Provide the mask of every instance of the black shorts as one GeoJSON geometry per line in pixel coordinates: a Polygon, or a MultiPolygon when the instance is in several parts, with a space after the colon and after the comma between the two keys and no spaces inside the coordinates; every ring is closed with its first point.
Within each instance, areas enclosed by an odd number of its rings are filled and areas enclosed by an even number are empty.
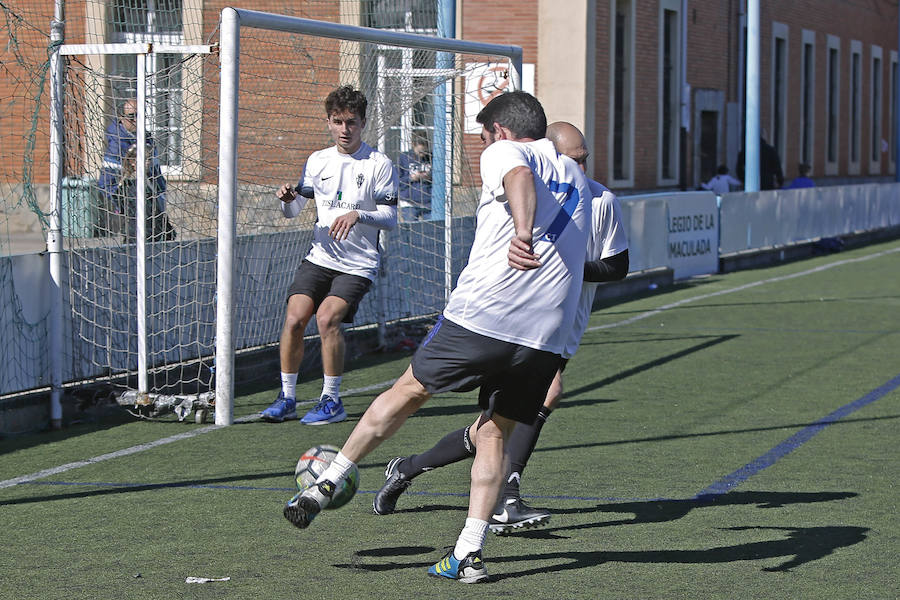
{"type": "Polygon", "coordinates": [[[294,279],[288,291],[287,299],[296,294],[302,294],[311,298],[314,303],[314,310],[317,310],[327,296],[336,296],[346,301],[349,305],[347,313],[343,319],[343,323],[352,323],[355,314],[361,300],[371,286],[372,281],[364,277],[345,273],[317,265],[304,259],[296,270],[294,279]]]}
{"type": "Polygon", "coordinates": [[[559,355],[496,339],[472,332],[446,319],[442,316],[414,354],[411,365],[415,377],[432,395],[448,391],[465,392],[480,386],[479,407],[489,415],[493,413],[526,424],[533,423],[562,360],[559,355]]]}

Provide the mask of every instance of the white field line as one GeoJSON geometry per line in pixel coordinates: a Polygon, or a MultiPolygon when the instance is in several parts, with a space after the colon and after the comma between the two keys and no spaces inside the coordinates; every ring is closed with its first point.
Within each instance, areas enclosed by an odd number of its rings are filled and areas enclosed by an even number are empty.
{"type": "Polygon", "coordinates": [[[680,300],[617,322],[589,327],[585,331],[594,331],[612,328],[630,324],[658,314],[664,311],[687,304],[723,295],[741,291],[766,284],[775,283],[821,272],[832,268],[869,260],[895,253],[900,252],[900,248],[894,248],[866,256],[839,261],[792,274],[775,277],[746,284],[732,288],[709,293],[680,300]]]}
{"type": "MultiPolygon", "coordinates": [[[[778,282],[821,272],[836,267],[861,262],[899,252],[900,247],[861,257],[843,260],[787,275],[752,282],[737,287],[683,299],[621,321],[590,327],[586,331],[594,331],[627,325],[658,314],[664,311],[690,303],[744,290],[761,285],[778,282]]],[[[44,478],[85,466],[137,453],[170,443],[187,439],[222,428],[221,426],[210,425],[150,442],[134,446],[81,461],[77,461],[10,479],[0,481],[0,489],[6,488],[44,478]]],[[[390,380],[363,387],[347,390],[347,395],[385,389],[393,384],[395,380],[390,380]]],[[[257,420],[259,415],[255,414],[235,419],[236,424],[257,420]]],[[[314,399],[301,404],[310,404],[318,399],[314,399]]]]}

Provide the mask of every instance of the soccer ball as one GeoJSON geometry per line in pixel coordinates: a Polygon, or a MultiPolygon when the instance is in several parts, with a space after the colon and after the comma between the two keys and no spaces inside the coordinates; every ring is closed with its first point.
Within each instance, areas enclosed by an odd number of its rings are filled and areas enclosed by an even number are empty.
{"type": "MultiPolygon", "coordinates": [[[[334,459],[340,450],[336,447],[329,445],[318,445],[304,452],[297,464],[295,470],[295,481],[300,492],[315,484],[317,479],[334,459]]],[[[359,482],[359,470],[354,466],[352,470],[338,487],[326,509],[333,509],[341,507],[351,500],[358,488],[359,482]]]]}

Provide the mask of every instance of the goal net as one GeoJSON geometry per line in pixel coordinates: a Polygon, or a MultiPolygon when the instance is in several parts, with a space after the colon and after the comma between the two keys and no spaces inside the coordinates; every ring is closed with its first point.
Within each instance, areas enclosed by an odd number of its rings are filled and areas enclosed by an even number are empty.
{"type": "MultiPolygon", "coordinates": [[[[383,265],[347,333],[358,348],[391,347],[440,312],[469,252],[480,185],[478,177],[479,129],[473,118],[492,94],[518,86],[522,51],[515,47],[467,42],[421,34],[386,31],[234,9],[223,10],[219,43],[206,47],[168,45],[64,46],[62,225],[66,254],[66,325],[74,342],[67,381],[104,376],[124,380],[144,398],[157,395],[215,398],[217,424],[231,423],[233,384],[249,382],[266,370],[240,367],[235,357],[266,352],[275,363],[288,286],[296,268],[309,249],[316,214],[311,202],[297,219],[284,219],[274,192],[284,183],[297,184],[308,154],[333,144],[325,126],[324,97],[335,88],[348,83],[364,91],[369,101],[364,140],[402,165],[401,156],[420,142],[431,161],[430,196],[410,199],[401,194],[402,217],[397,229],[382,235],[383,265]],[[133,113],[138,151],[134,157],[118,157],[110,148],[118,126],[129,130],[133,113]]],[[[303,371],[319,378],[315,319],[309,325],[303,371]]]]}

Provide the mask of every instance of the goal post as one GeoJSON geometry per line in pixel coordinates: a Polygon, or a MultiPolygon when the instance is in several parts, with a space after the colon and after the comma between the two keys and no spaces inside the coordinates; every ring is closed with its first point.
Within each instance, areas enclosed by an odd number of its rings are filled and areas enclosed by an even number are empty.
{"type": "MultiPolygon", "coordinates": [[[[349,82],[365,92],[370,101],[364,140],[392,157],[409,149],[411,137],[420,129],[431,143],[442,142],[432,153],[432,161],[440,157],[443,164],[433,164],[432,207],[440,207],[433,216],[400,225],[400,231],[386,239],[382,272],[369,295],[375,295],[373,314],[356,319],[382,329],[387,323],[440,310],[464,258],[458,224],[466,221],[471,232],[477,196],[477,131],[466,134],[466,111],[485,98],[467,98],[466,77],[488,65],[504,64],[502,77],[508,80],[498,88],[521,89],[522,51],[520,47],[436,37],[413,32],[383,30],[226,7],[221,13],[218,181],[218,227],[216,320],[215,423],[223,426],[233,423],[235,342],[247,326],[247,303],[256,293],[245,288],[238,293],[237,280],[246,278],[241,266],[261,251],[246,236],[263,228],[241,218],[259,211],[262,201],[274,205],[274,192],[282,181],[296,180],[309,153],[331,143],[324,135],[323,98],[336,86],[349,82]],[[429,285],[424,281],[436,278],[440,291],[427,307],[411,307],[429,285]],[[279,165],[266,157],[280,155],[279,165]]],[[[308,246],[308,237],[282,257],[291,261],[291,274],[308,246]]],[[[284,231],[273,244],[291,244],[292,234],[284,231]]],[[[306,207],[307,223],[315,219],[306,207]]],[[[282,282],[279,301],[284,303],[282,282]]]]}

